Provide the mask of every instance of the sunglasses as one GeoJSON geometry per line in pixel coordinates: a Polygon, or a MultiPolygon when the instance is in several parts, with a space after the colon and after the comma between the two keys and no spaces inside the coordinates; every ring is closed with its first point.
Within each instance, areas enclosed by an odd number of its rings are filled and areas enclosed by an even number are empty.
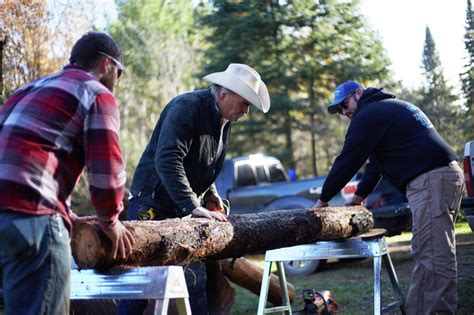
{"type": "Polygon", "coordinates": [[[98,54],[102,55],[111,59],[113,63],[117,68],[118,69],[118,73],[117,78],[120,78],[124,69],[123,65],[116,59],[113,57],[103,52],[99,51],[98,54]]]}
{"type": "Polygon", "coordinates": [[[351,94],[337,106],[337,112],[342,115],[343,114],[342,111],[348,109],[348,105],[350,98],[352,98],[353,97],[355,93],[353,93],[351,94]]]}

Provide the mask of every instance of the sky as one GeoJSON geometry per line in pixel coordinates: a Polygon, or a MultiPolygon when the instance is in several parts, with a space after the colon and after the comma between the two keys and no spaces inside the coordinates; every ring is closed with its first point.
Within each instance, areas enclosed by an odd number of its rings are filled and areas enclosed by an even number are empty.
{"type": "Polygon", "coordinates": [[[379,32],[388,55],[392,63],[392,69],[397,80],[401,80],[403,85],[408,88],[421,87],[421,64],[426,25],[429,27],[442,63],[445,77],[456,89],[460,89],[459,73],[463,72],[463,66],[465,62],[466,52],[464,47],[463,38],[465,31],[465,24],[467,0],[361,0],[361,13],[367,16],[369,23],[373,29],[379,32]]]}

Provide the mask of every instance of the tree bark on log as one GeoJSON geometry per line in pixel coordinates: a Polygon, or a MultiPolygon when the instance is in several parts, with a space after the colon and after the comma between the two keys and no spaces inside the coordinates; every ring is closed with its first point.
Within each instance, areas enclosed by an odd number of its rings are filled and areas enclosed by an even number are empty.
{"type": "MultiPolygon", "coordinates": [[[[259,297],[263,276],[263,269],[259,267],[250,261],[243,257],[242,258],[236,259],[232,266],[232,259],[222,260],[220,262],[221,267],[224,274],[229,280],[243,288],[247,289],[255,294],[259,297]]],[[[269,284],[268,297],[268,301],[275,305],[282,305],[283,301],[278,276],[271,274],[269,284]]],[[[295,288],[291,283],[287,282],[288,295],[291,303],[295,300],[296,294],[295,288]]]]}
{"type": "Polygon", "coordinates": [[[332,207],[313,209],[282,210],[262,213],[230,216],[228,222],[196,218],[174,219],[159,221],[133,221],[123,222],[136,239],[132,254],[125,259],[118,258],[112,259],[110,254],[111,243],[97,225],[84,222],[74,226],[71,242],[73,255],[79,268],[93,268],[100,269],[109,268],[119,265],[147,266],[180,265],[193,262],[238,257],[248,254],[259,253],[272,249],[316,242],[316,241],[348,238],[369,231],[373,226],[372,213],[360,205],[351,207],[332,207]]]}

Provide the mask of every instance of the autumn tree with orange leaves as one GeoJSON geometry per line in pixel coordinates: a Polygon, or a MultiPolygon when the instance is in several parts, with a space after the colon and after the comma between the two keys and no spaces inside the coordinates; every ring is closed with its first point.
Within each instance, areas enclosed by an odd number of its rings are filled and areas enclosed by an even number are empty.
{"type": "Polygon", "coordinates": [[[92,29],[92,22],[95,17],[90,13],[95,11],[96,4],[92,0],[80,1],[69,1],[55,0],[51,1],[41,0],[5,0],[0,2],[0,40],[3,44],[1,75],[3,79],[3,88],[0,84],[1,101],[3,101],[20,86],[38,77],[60,70],[67,62],[72,45],[82,34],[92,29]]]}
{"type": "MultiPolygon", "coordinates": [[[[96,7],[101,4],[90,0],[0,0],[0,42],[3,52],[1,60],[0,75],[0,106],[18,88],[28,82],[41,76],[55,72],[67,64],[71,49],[75,41],[88,31],[94,29],[93,21],[97,19],[95,12],[99,12],[96,7]]],[[[82,208],[89,209],[87,184],[82,180],[73,194],[73,208],[79,208],[78,204],[85,204],[82,208]]]]}
{"type": "Polygon", "coordinates": [[[50,32],[48,28],[48,18],[46,4],[44,0],[34,1],[16,1],[8,0],[0,4],[0,18],[1,36],[4,42],[3,51],[3,74],[4,89],[2,94],[5,98],[17,88],[27,82],[56,69],[58,61],[52,59],[48,48],[52,46],[50,32]]]}

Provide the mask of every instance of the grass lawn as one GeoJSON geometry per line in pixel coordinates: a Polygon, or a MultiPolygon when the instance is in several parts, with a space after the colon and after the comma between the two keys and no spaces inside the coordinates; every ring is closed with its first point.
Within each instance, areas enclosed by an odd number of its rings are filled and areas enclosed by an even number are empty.
{"type": "MultiPolygon", "coordinates": [[[[340,307],[339,314],[368,314],[373,313],[373,262],[369,259],[355,261],[330,261],[314,275],[304,277],[298,276],[288,276],[287,280],[294,285],[297,295],[296,299],[292,305],[292,311],[303,310],[303,301],[301,295],[303,289],[330,290],[340,307]]],[[[459,315],[474,315],[474,235],[466,222],[456,223],[458,270],[459,315]]],[[[391,258],[405,297],[408,291],[413,263],[410,253],[410,245],[411,233],[405,233],[401,235],[387,238],[391,258]]],[[[232,314],[255,314],[258,307],[258,296],[240,287],[233,285],[236,291],[236,296],[232,314]]],[[[382,304],[387,304],[394,299],[388,275],[383,267],[382,280],[382,304]]],[[[262,266],[264,257],[262,255],[247,257],[262,266]]]]}

